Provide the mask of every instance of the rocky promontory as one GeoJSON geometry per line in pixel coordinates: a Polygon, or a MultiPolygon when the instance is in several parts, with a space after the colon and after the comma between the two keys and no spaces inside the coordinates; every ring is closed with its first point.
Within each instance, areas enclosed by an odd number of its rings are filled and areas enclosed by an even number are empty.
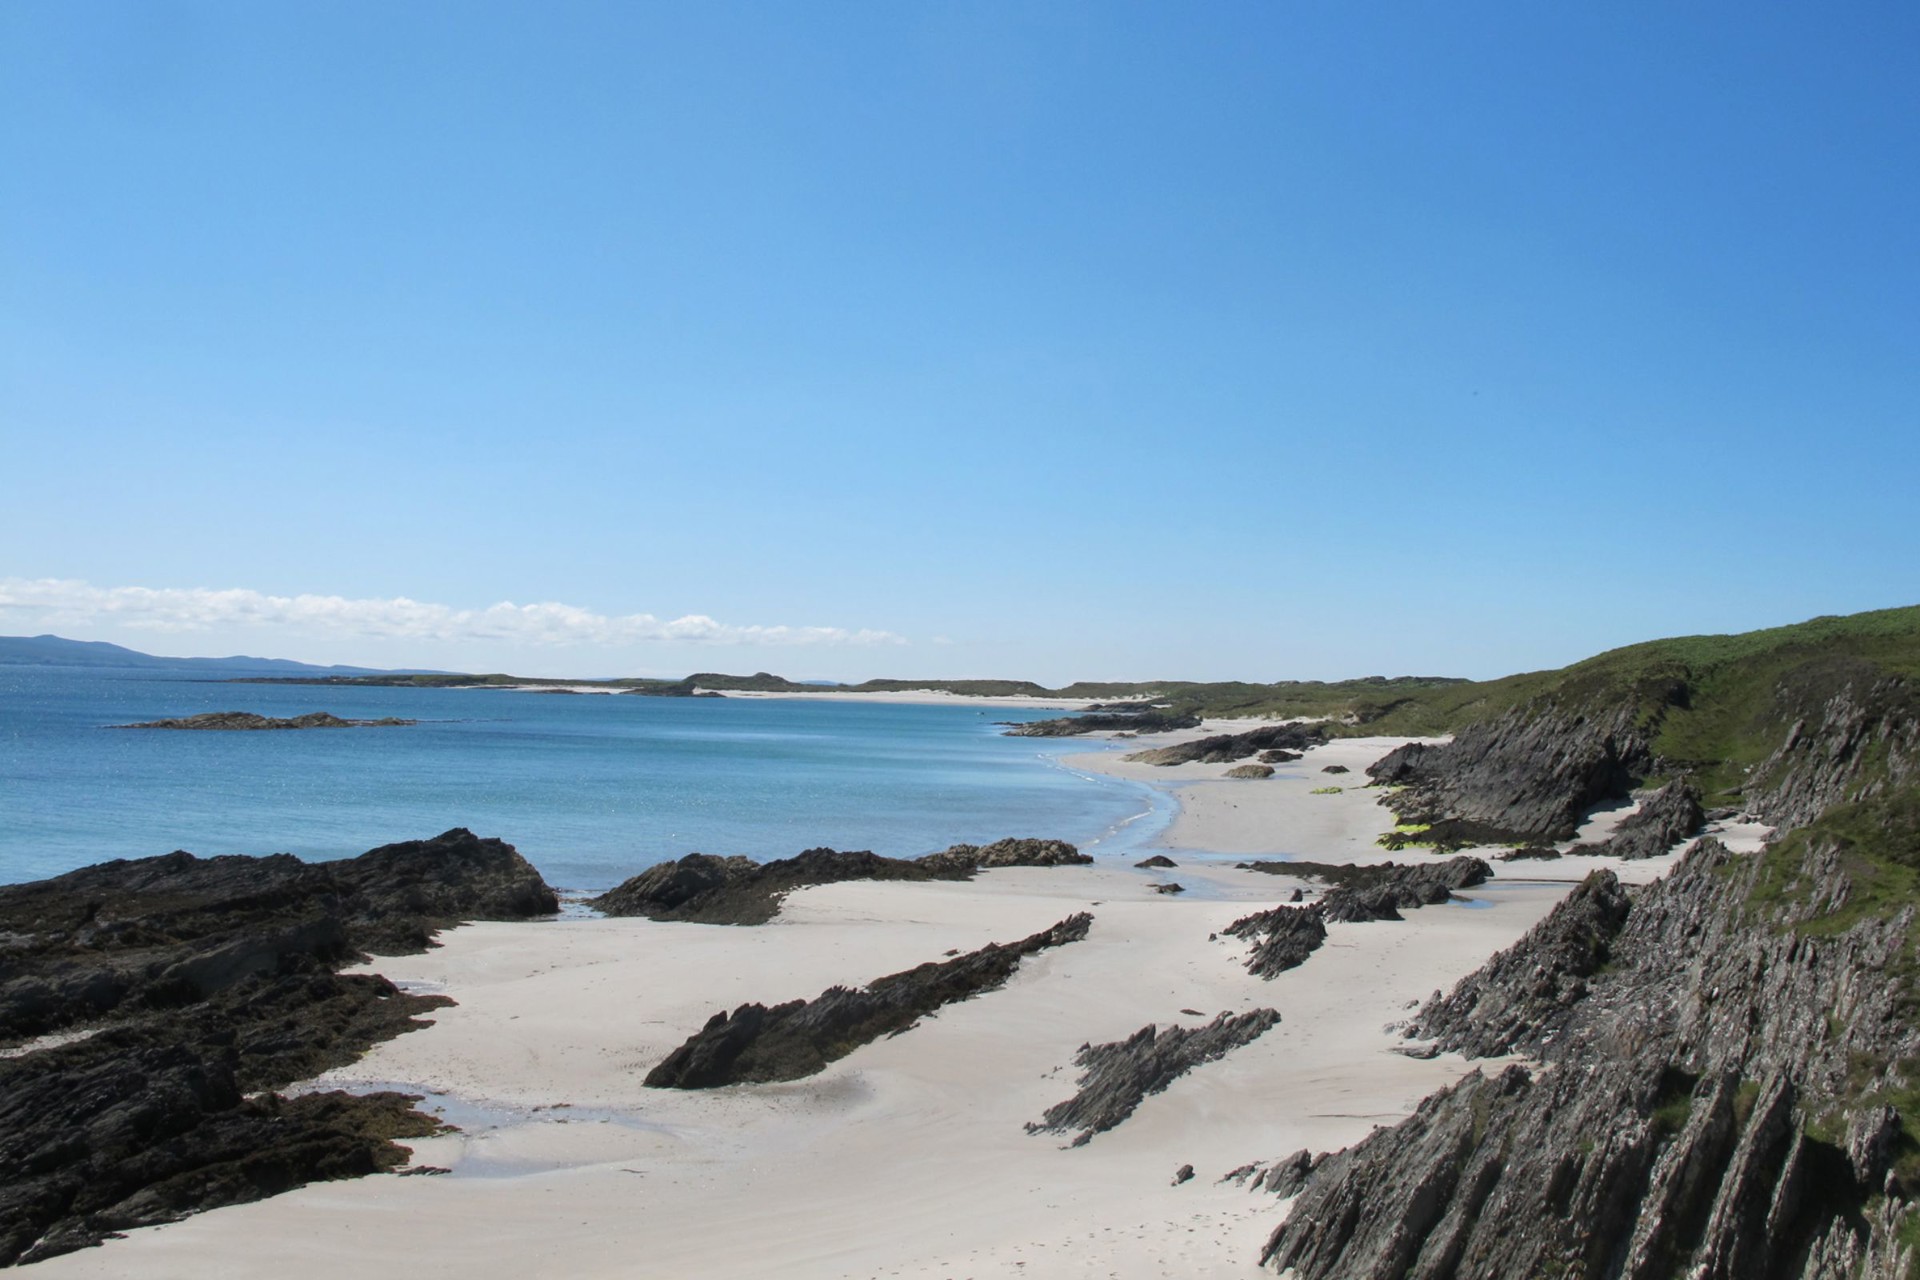
{"type": "Polygon", "coordinates": [[[1062,840],[1007,838],[985,846],[962,844],[914,859],[893,858],[866,851],[838,851],[825,847],[807,850],[795,857],[760,863],[743,856],[720,857],[697,852],[650,868],[589,902],[605,914],[709,924],[763,924],[775,917],[784,896],[800,888],[856,880],[967,880],[980,870],[1016,866],[1043,867],[1092,864],[1093,859],[1062,840]]]}
{"type": "Polygon", "coordinates": [[[405,994],[378,976],[342,975],[335,970],[364,954],[420,950],[437,930],[467,918],[523,919],[557,910],[556,896],[511,846],[456,829],[432,840],[390,845],[338,863],[310,863],[288,856],[199,858],[187,853],[105,863],[37,883],[0,887],[0,1264],[36,1260],[97,1242],[107,1234],[278,1193],[310,1181],[375,1172],[406,1160],[393,1139],[431,1134],[438,1126],[399,1095],[310,1094],[285,1099],[272,1091],[354,1060],[372,1044],[412,1029],[445,998],[405,994]]]}

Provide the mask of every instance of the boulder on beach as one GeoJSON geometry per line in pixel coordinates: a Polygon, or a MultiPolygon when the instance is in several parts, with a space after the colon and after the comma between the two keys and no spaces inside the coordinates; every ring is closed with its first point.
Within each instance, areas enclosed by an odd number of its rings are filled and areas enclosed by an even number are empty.
{"type": "Polygon", "coordinates": [[[1270,765],[1256,763],[1236,766],[1227,770],[1223,776],[1230,779],[1266,779],[1274,776],[1276,770],[1270,765]]]}

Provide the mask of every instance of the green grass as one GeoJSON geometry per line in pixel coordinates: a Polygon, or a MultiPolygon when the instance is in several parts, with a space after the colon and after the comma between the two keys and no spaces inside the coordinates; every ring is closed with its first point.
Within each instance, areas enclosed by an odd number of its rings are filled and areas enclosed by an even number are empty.
{"type": "Polygon", "coordinates": [[[1319,795],[1340,794],[1344,792],[1344,788],[1336,785],[1331,785],[1312,789],[1310,794],[1319,795]]]}

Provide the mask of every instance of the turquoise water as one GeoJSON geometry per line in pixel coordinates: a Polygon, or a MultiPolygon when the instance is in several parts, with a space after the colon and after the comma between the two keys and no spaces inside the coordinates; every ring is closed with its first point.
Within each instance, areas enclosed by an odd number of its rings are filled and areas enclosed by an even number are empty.
{"type": "Polygon", "coordinates": [[[692,851],[774,858],[821,845],[904,856],[1016,834],[1065,838],[1101,854],[1135,850],[1165,826],[1171,804],[1139,785],[1061,767],[1058,755],[1095,749],[1088,742],[1004,738],[993,722],[1058,714],[1020,709],[763,699],[670,699],[479,690],[434,690],[226,684],[193,674],[89,668],[0,667],[0,883],[36,879],[109,858],[150,856],[182,847],[199,854],[288,852],[326,859],[459,826],[512,842],[559,888],[598,891],[653,863],[692,851]],[[108,725],[219,710],[248,710],[281,717],[321,709],[346,718],[408,717],[422,722],[410,727],[239,733],[118,730],[108,725]]]}

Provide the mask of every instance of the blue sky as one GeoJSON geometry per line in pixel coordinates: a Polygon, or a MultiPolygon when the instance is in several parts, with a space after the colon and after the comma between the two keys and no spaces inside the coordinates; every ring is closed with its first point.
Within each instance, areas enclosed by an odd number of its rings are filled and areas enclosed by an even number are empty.
{"type": "Polygon", "coordinates": [[[579,674],[771,669],[800,677],[1277,678],[1531,669],[1655,635],[1732,630],[1916,601],[1920,381],[1920,11],[1908,6],[1413,4],[83,4],[11,0],[0,29],[0,632],[54,631],[160,651],[579,674]]]}

